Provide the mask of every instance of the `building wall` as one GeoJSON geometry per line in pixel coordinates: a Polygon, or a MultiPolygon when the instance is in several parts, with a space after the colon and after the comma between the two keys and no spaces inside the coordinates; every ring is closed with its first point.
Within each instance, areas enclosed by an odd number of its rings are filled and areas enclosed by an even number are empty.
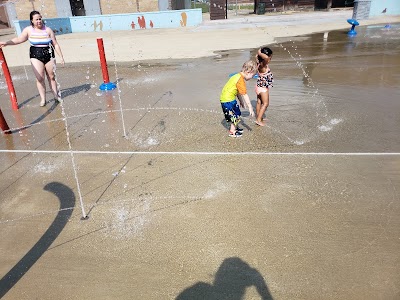
{"type": "Polygon", "coordinates": [[[129,13],[135,13],[139,11],[141,10],[141,2],[143,1],[128,0],[122,1],[104,0],[100,0],[100,6],[102,14],[108,14],[129,13]],[[139,10],[138,9],[139,6],[139,10]]]}
{"type": "MultiPolygon", "coordinates": [[[[88,0],[91,1],[99,1],[100,6],[101,14],[120,14],[125,13],[148,12],[153,12],[158,11],[158,0],[88,0]]],[[[58,15],[56,5],[56,0],[41,0],[31,1],[25,0],[21,1],[9,0],[7,1],[13,4],[15,8],[16,14],[17,19],[21,20],[25,20],[29,19],[29,15],[32,10],[36,10],[40,12],[44,18],[50,18],[65,17],[58,15]]]]}
{"type": "Polygon", "coordinates": [[[57,11],[56,7],[55,2],[54,0],[32,1],[13,1],[11,0],[7,2],[13,2],[15,7],[17,19],[29,19],[29,15],[31,11],[35,10],[40,12],[41,13],[43,18],[52,18],[57,16],[57,11]]]}
{"type": "Polygon", "coordinates": [[[384,0],[386,1],[378,0],[372,0],[371,3],[370,13],[370,17],[385,15],[400,15],[400,0],[384,0]]]}
{"type": "Polygon", "coordinates": [[[370,17],[376,17],[388,15],[400,15],[400,0],[384,0],[386,1],[378,0],[359,0],[355,2],[353,13],[353,19],[361,20],[366,19],[370,17]]]}
{"type": "Polygon", "coordinates": [[[158,11],[158,0],[100,0],[100,5],[102,14],[113,14],[128,13],[145,12],[149,12],[158,11]]]}
{"type": "MultiPolygon", "coordinates": [[[[0,29],[8,28],[10,27],[9,20],[7,15],[7,11],[5,6],[1,5],[0,8],[0,29]]],[[[1,3],[5,1],[0,1],[0,4],[3,4],[1,3]]]]}

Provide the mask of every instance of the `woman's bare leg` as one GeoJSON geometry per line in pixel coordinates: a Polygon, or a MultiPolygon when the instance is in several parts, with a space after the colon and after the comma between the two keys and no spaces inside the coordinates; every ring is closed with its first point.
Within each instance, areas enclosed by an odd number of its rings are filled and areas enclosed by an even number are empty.
{"type": "Polygon", "coordinates": [[[60,98],[57,84],[54,69],[55,65],[55,61],[51,60],[45,66],[46,70],[46,74],[52,91],[55,101],[60,101],[61,98],[60,98]]]}
{"type": "Polygon", "coordinates": [[[34,58],[30,58],[31,62],[32,68],[36,78],[36,82],[39,93],[41,99],[40,106],[45,106],[46,102],[46,95],[45,74],[45,68],[44,64],[40,61],[34,58]]]}

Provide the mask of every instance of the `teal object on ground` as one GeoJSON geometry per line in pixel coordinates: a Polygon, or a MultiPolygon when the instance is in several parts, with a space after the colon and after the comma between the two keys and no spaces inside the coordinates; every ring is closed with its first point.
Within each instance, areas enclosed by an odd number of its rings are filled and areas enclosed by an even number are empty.
{"type": "Polygon", "coordinates": [[[353,36],[357,34],[356,30],[355,32],[355,27],[359,25],[359,22],[357,20],[353,19],[348,19],[347,22],[352,25],[352,26],[349,32],[348,31],[348,35],[353,36]]]}
{"type": "Polygon", "coordinates": [[[107,91],[112,90],[116,88],[116,84],[115,84],[111,82],[107,83],[104,83],[100,85],[99,89],[103,91],[107,91]]]}

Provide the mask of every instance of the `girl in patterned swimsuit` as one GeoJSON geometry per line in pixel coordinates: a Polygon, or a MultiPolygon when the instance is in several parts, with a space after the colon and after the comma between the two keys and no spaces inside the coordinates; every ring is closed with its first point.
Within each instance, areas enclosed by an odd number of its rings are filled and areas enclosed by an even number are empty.
{"type": "Polygon", "coordinates": [[[40,106],[46,106],[46,90],[45,77],[46,74],[56,102],[61,102],[54,71],[55,70],[54,49],[61,59],[61,63],[64,64],[64,61],[60,46],[57,42],[55,35],[52,29],[45,26],[44,22],[42,22],[42,15],[37,11],[32,11],[30,14],[30,18],[31,26],[25,27],[20,36],[17,37],[5,42],[0,42],[0,48],[9,45],[16,45],[29,40],[31,45],[30,50],[30,59],[32,67],[36,77],[36,81],[41,100],[40,106]]]}
{"type": "Polygon", "coordinates": [[[263,116],[267,109],[269,104],[269,88],[273,87],[273,75],[268,65],[272,58],[272,49],[265,47],[258,50],[256,57],[258,64],[258,77],[256,87],[257,100],[256,107],[256,119],[255,123],[260,126],[266,126],[263,120],[263,116]]]}

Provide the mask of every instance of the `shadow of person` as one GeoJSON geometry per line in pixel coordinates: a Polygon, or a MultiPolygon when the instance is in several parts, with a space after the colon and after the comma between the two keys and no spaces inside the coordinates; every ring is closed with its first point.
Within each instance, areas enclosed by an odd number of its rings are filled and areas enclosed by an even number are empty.
{"type": "MultiPolygon", "coordinates": [[[[91,89],[91,85],[89,84],[84,84],[77,86],[60,90],[61,95],[63,100],[65,99],[63,98],[82,92],[87,92],[91,89]]],[[[39,95],[37,94],[27,99],[23,102],[19,104],[19,108],[21,108],[31,101],[37,97],[39,97],[39,95]]]]}
{"type": "Polygon", "coordinates": [[[230,123],[228,123],[225,119],[225,118],[221,120],[221,125],[227,130],[231,129],[230,128],[230,123]]]}
{"type": "Polygon", "coordinates": [[[30,127],[37,123],[41,122],[42,121],[49,115],[53,112],[58,105],[58,102],[53,102],[52,106],[45,111],[44,113],[34,120],[27,125],[20,124],[21,126],[22,127],[16,128],[10,131],[12,133],[17,133],[30,127]]]}
{"type": "Polygon", "coordinates": [[[36,95],[35,95],[27,99],[21,103],[18,104],[18,108],[20,109],[21,108],[37,97],[41,96],[38,94],[36,95]]]}
{"type": "Polygon", "coordinates": [[[262,300],[272,300],[272,297],[262,275],[254,268],[250,267],[246,262],[237,257],[232,257],[224,260],[221,265],[216,274],[214,282],[212,285],[204,282],[199,282],[186,289],[177,296],[176,300],[224,300],[239,300],[243,299],[247,288],[253,286],[255,287],[262,300]]]}
{"type": "Polygon", "coordinates": [[[81,92],[87,92],[91,89],[91,85],[89,84],[83,84],[81,85],[69,88],[63,89],[59,92],[61,92],[62,99],[64,100],[64,98],[65,98],[72,95],[77,94],[81,92]]]}
{"type": "MultiPolygon", "coordinates": [[[[241,121],[238,125],[238,126],[246,128],[248,131],[252,131],[253,129],[248,125],[243,121],[245,120],[241,120],[241,121]]],[[[230,123],[229,123],[224,119],[221,120],[221,125],[227,130],[229,131],[230,129],[230,123]]]]}
{"type": "Polygon", "coordinates": [[[69,187],[57,182],[51,182],[44,187],[44,190],[52,193],[57,196],[60,203],[59,211],[52,223],[43,235],[36,243],[12,269],[0,279],[0,299],[17,283],[40,258],[55,240],[64,228],[71,216],[75,205],[75,196],[73,192],[69,187]]]}

